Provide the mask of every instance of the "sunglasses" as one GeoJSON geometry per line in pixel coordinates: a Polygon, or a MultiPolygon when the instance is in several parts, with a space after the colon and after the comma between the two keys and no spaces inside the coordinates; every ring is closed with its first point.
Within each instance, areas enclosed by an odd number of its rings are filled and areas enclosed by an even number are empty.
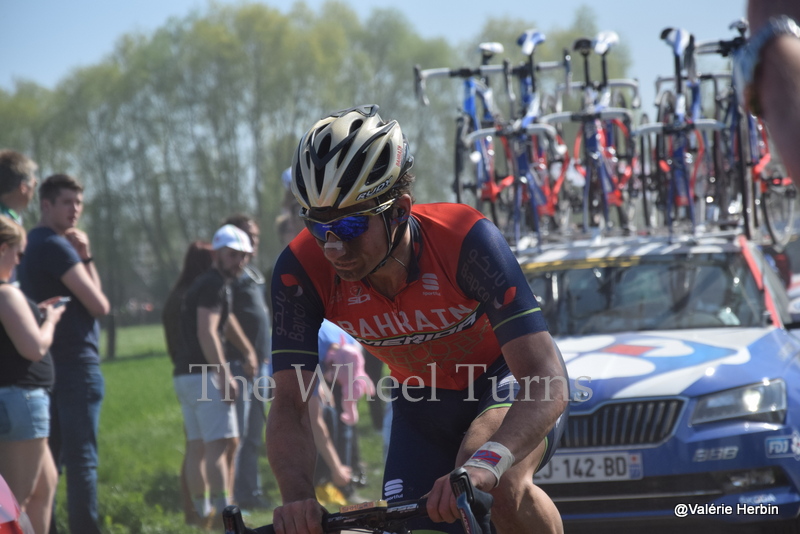
{"type": "Polygon", "coordinates": [[[390,208],[397,199],[392,199],[375,207],[352,213],[346,215],[330,221],[318,221],[308,216],[307,210],[303,209],[300,214],[307,228],[314,238],[327,243],[329,233],[331,233],[338,239],[345,242],[353,240],[363,234],[369,228],[369,218],[384,212],[390,208]]]}

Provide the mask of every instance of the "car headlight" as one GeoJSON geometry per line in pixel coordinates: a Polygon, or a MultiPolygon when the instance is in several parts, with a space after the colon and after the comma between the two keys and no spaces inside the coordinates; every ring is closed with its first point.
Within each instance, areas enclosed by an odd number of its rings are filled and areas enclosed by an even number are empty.
{"type": "Polygon", "coordinates": [[[691,420],[691,424],[699,424],[728,419],[742,419],[776,423],[783,422],[787,407],[786,387],[784,381],[780,379],[770,381],[766,380],[760,383],[703,396],[699,399],[691,420]]]}

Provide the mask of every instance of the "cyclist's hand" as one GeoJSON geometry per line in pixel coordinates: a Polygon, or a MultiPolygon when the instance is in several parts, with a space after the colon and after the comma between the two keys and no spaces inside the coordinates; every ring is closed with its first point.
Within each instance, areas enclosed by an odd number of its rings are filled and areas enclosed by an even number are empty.
{"type": "MultiPolygon", "coordinates": [[[[460,520],[461,516],[457,506],[448,474],[440,478],[434,483],[434,487],[428,495],[427,510],[430,519],[435,522],[452,522],[460,520]]],[[[495,487],[496,479],[494,475],[489,471],[485,469],[470,467],[464,467],[469,475],[472,486],[485,492],[489,492],[495,487]]]]}
{"type": "Polygon", "coordinates": [[[451,486],[448,474],[436,480],[432,489],[427,496],[427,512],[430,519],[435,522],[444,522],[451,523],[459,519],[460,515],[451,486]]]}
{"type": "Polygon", "coordinates": [[[305,499],[307,500],[290,502],[276,508],[273,515],[273,524],[276,534],[323,534],[322,525],[323,514],[325,510],[316,499],[305,499]]]}
{"type": "Polygon", "coordinates": [[[494,489],[498,481],[493,473],[489,470],[470,466],[463,467],[467,472],[469,474],[470,480],[474,488],[488,493],[494,489]]]}

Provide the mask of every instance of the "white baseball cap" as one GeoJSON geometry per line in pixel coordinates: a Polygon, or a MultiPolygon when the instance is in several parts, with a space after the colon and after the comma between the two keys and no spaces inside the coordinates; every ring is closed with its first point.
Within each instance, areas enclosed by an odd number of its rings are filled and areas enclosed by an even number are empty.
{"type": "Polygon", "coordinates": [[[212,241],[212,250],[218,250],[225,247],[247,253],[253,253],[253,250],[250,238],[244,231],[233,225],[227,224],[218,229],[214,235],[212,241]]]}

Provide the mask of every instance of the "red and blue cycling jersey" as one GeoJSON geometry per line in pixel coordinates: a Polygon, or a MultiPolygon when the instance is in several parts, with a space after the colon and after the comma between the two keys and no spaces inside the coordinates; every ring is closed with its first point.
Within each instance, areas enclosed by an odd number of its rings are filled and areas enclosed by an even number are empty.
{"type": "Polygon", "coordinates": [[[538,304],[519,265],[498,229],[477,211],[465,204],[415,204],[409,221],[413,250],[406,286],[393,298],[388,298],[371,287],[367,278],[354,282],[341,280],[310,233],[305,229],[287,247],[276,262],[272,283],[273,335],[273,359],[274,373],[298,365],[313,372],[318,362],[317,334],[324,317],[329,319],[362,343],[369,352],[387,364],[393,376],[401,383],[415,376],[428,387],[463,390],[501,355],[501,345],[525,334],[546,330],[546,324],[538,304]]]}

